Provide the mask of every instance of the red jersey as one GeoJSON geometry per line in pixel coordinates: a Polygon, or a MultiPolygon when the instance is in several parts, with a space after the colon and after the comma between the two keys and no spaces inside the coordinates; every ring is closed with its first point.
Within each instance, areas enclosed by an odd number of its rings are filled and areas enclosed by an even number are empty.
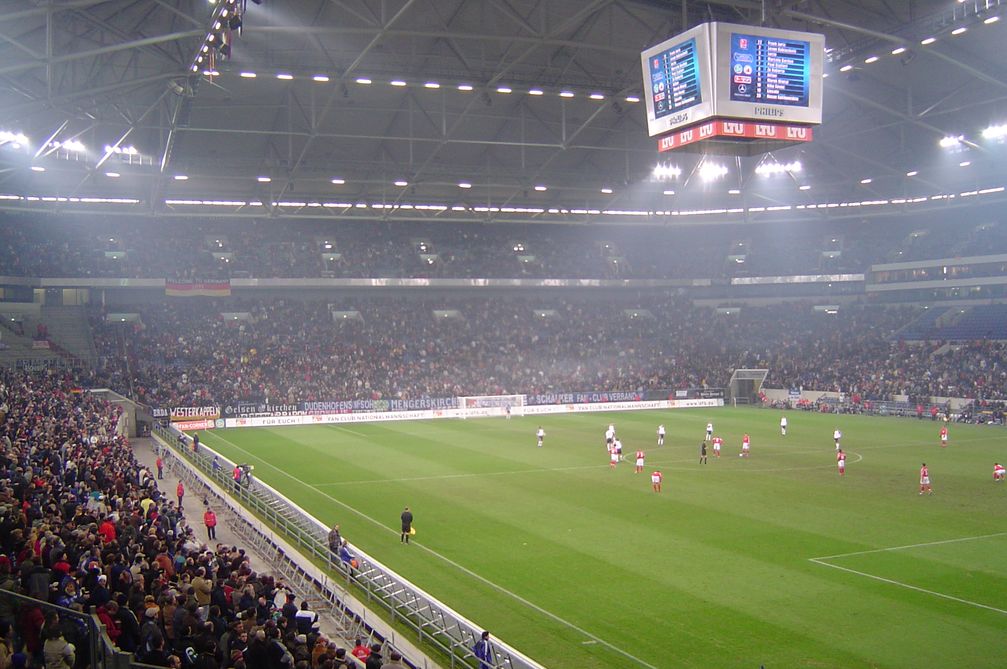
{"type": "Polygon", "coordinates": [[[940,431],[940,436],[942,439],[946,439],[948,435],[948,431],[947,427],[942,427],[940,431]]]}
{"type": "Polygon", "coordinates": [[[184,495],[184,488],[183,483],[179,482],[176,489],[176,496],[181,497],[184,495]]]}
{"type": "Polygon", "coordinates": [[[921,467],[920,474],[921,480],[928,477],[928,469],[926,466],[922,466],[924,467],[921,467]]]}
{"type": "Polygon", "coordinates": [[[723,439],[719,437],[714,437],[712,440],[713,445],[716,447],[720,447],[723,443],[723,439]]]}
{"type": "Polygon", "coordinates": [[[643,450],[638,450],[636,453],[636,458],[637,460],[641,460],[645,458],[645,454],[643,450]]]}
{"type": "Polygon", "coordinates": [[[837,462],[842,466],[845,462],[846,456],[844,452],[840,452],[836,454],[837,462]]]}
{"type": "Polygon", "coordinates": [[[748,434],[745,434],[743,437],[743,444],[749,444],[750,442],[750,438],[748,434]]]}
{"type": "Polygon", "coordinates": [[[652,483],[657,484],[661,483],[663,477],[661,471],[654,471],[651,476],[652,480],[652,483]]]}

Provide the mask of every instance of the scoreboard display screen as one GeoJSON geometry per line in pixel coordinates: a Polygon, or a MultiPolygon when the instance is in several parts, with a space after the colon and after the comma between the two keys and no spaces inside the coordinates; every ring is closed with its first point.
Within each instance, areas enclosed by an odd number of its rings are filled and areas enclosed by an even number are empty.
{"type": "Polygon", "coordinates": [[[654,136],[689,127],[711,118],[717,118],[804,124],[820,124],[822,119],[824,52],[824,36],[815,33],[714,22],[700,25],[642,52],[641,60],[649,134],[654,136]]]}
{"type": "Polygon", "coordinates": [[[655,118],[659,119],[702,102],[701,78],[695,39],[690,39],[649,58],[650,68],[650,88],[655,118]]]}
{"type": "Polygon", "coordinates": [[[730,100],[735,101],[787,105],[807,107],[809,103],[810,58],[811,46],[808,41],[735,33],[731,33],[730,86],[730,100]]]}

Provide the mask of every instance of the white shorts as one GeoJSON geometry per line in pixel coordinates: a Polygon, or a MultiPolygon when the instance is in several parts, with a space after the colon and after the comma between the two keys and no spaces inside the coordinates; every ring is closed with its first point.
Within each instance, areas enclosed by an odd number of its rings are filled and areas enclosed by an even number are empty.
{"type": "Polygon", "coordinates": [[[742,449],[744,452],[748,452],[750,449],[750,444],[744,444],[742,445],[742,449]]]}
{"type": "Polygon", "coordinates": [[[652,484],[659,484],[661,483],[661,479],[657,477],[652,477],[652,484]]]}
{"type": "Polygon", "coordinates": [[[617,463],[619,459],[618,454],[614,453],[612,453],[610,457],[610,461],[614,463],[617,463]]]}
{"type": "Polygon", "coordinates": [[[945,442],[949,439],[948,438],[946,435],[942,435],[941,437],[941,441],[944,442],[945,442]]]}
{"type": "Polygon", "coordinates": [[[641,459],[636,459],[636,466],[642,468],[644,465],[644,459],[640,458],[641,459]]]}
{"type": "Polygon", "coordinates": [[[926,477],[921,477],[920,481],[921,485],[928,485],[930,484],[930,480],[928,476],[926,477]]]}
{"type": "Polygon", "coordinates": [[[845,460],[838,462],[838,466],[839,470],[844,470],[845,468],[845,460]]]}
{"type": "Polygon", "coordinates": [[[715,452],[719,452],[720,450],[720,444],[718,443],[714,443],[713,448],[713,449],[715,452]]]}

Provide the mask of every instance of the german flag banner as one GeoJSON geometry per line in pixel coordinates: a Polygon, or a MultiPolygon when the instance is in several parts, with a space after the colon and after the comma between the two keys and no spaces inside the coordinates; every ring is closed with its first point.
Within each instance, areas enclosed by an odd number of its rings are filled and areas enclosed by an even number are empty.
{"type": "Polygon", "coordinates": [[[222,281],[198,281],[188,282],[166,281],[165,286],[165,292],[167,296],[174,297],[226,297],[231,295],[231,287],[229,281],[226,280],[222,281]]]}

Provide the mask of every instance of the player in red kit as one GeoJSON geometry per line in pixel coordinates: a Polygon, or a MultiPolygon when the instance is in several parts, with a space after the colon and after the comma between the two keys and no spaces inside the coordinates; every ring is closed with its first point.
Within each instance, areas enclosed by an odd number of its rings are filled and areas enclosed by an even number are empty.
{"type": "Polygon", "coordinates": [[[1002,465],[996,462],[994,465],[993,480],[1003,482],[1005,479],[1005,475],[1007,475],[1007,469],[1002,465]]]}
{"type": "Polygon", "coordinates": [[[748,457],[750,454],[750,437],[747,433],[743,435],[742,446],[742,451],[739,455],[743,457],[748,457]]]}
{"type": "Polygon", "coordinates": [[[719,437],[713,437],[712,442],[714,455],[717,459],[720,457],[722,442],[723,444],[723,438],[719,437]]]}
{"type": "Polygon", "coordinates": [[[946,447],[948,442],[948,429],[946,425],[941,427],[940,434],[941,447],[946,447]]]}
{"type": "Polygon", "coordinates": [[[644,467],[645,457],[645,453],[641,450],[636,451],[635,468],[635,473],[642,473],[644,467]]]}
{"type": "Polygon", "coordinates": [[[923,462],[920,470],[920,490],[919,494],[921,495],[925,492],[932,495],[933,493],[931,486],[928,468],[926,464],[923,462]]]}
{"type": "Polygon", "coordinates": [[[844,452],[840,449],[836,454],[838,472],[841,477],[845,474],[845,468],[846,456],[844,452]]]}
{"type": "Polygon", "coordinates": [[[661,487],[663,478],[662,474],[660,470],[656,470],[651,474],[652,487],[653,491],[659,493],[661,492],[661,487]]]}

